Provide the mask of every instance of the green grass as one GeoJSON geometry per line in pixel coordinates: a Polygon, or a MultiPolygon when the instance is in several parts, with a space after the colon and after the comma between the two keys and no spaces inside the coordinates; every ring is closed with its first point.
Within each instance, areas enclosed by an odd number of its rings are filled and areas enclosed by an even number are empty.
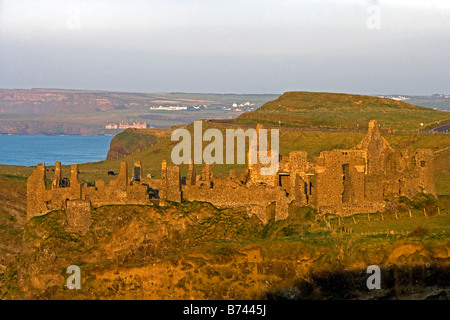
{"type": "Polygon", "coordinates": [[[421,129],[421,122],[426,127],[433,123],[439,122],[445,119],[450,121],[450,117],[448,113],[389,99],[368,96],[330,93],[306,92],[286,92],[277,99],[267,103],[255,111],[242,114],[234,122],[238,124],[252,124],[261,123],[267,125],[279,125],[291,127],[341,128],[348,129],[366,129],[369,121],[373,119],[377,119],[382,129],[390,129],[407,132],[421,129]]]}
{"type": "Polygon", "coordinates": [[[334,218],[330,219],[331,225],[335,230],[339,230],[343,228],[351,229],[353,233],[358,234],[364,233],[368,235],[383,235],[387,236],[387,233],[393,231],[395,235],[411,233],[420,226],[427,229],[431,233],[439,234],[440,233],[450,234],[450,215],[448,210],[441,209],[441,215],[425,216],[422,210],[412,210],[411,217],[409,216],[409,212],[398,212],[396,216],[395,213],[385,213],[359,214],[349,217],[340,218],[340,224],[338,218],[334,218]]]}
{"type": "MultiPolygon", "coordinates": [[[[112,142],[116,142],[120,144],[124,147],[126,151],[131,151],[140,147],[145,147],[149,144],[153,144],[157,142],[157,137],[150,132],[144,134],[140,132],[140,134],[135,134],[135,130],[128,129],[114,137],[112,142]]],[[[146,130],[142,130],[145,132],[146,130]]]]}

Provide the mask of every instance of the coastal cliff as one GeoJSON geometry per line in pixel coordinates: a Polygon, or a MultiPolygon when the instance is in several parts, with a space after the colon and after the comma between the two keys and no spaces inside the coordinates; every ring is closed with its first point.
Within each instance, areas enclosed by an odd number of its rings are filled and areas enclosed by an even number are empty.
{"type": "Polygon", "coordinates": [[[114,136],[110,144],[110,148],[108,152],[106,160],[118,159],[129,155],[135,152],[140,151],[146,148],[153,146],[164,138],[170,137],[171,129],[126,129],[126,130],[114,136]]]}
{"type": "MultiPolygon", "coordinates": [[[[8,265],[0,279],[0,298],[5,299],[357,299],[448,298],[450,246],[447,236],[418,229],[407,236],[392,235],[364,236],[341,234],[338,228],[328,234],[326,225],[316,218],[312,208],[292,207],[288,219],[263,226],[258,219],[248,217],[245,213],[229,210],[220,210],[207,203],[193,202],[181,204],[172,204],[165,207],[141,206],[106,206],[92,209],[92,226],[84,236],[69,230],[64,211],[54,211],[46,215],[31,219],[24,228],[22,246],[16,260],[8,265]],[[381,266],[382,290],[369,291],[366,286],[366,267],[373,264],[381,266]],[[81,290],[69,290],[66,286],[66,268],[71,265],[78,265],[81,271],[81,290]]],[[[447,214],[440,219],[449,219],[447,214]]]]}

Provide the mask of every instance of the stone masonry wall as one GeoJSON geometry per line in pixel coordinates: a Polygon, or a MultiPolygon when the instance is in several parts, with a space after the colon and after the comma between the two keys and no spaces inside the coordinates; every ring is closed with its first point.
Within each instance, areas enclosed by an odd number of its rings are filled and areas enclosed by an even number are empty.
{"type": "Polygon", "coordinates": [[[68,231],[77,232],[83,235],[89,230],[91,223],[91,205],[90,201],[82,200],[68,200],[67,203],[66,216],[68,225],[69,225],[68,231]]]}
{"type": "MultiPolygon", "coordinates": [[[[241,173],[231,170],[228,177],[224,179],[216,179],[209,165],[203,165],[200,175],[196,175],[196,169],[192,162],[189,166],[188,175],[182,182],[179,166],[169,166],[165,160],[161,164],[161,179],[144,178],[142,165],[139,161],[135,162],[133,173],[129,176],[126,162],[121,163],[118,178],[108,183],[98,179],[94,186],[81,185],[78,178],[78,165],[72,165],[69,185],[62,179],[60,162],[55,163],[55,172],[50,188],[46,188],[46,172],[44,164],[39,164],[27,181],[27,219],[44,214],[52,210],[68,210],[69,225],[86,227],[89,206],[99,206],[113,204],[152,204],[156,198],[163,206],[167,201],[180,202],[184,200],[209,202],[220,208],[230,208],[241,209],[251,215],[255,215],[266,224],[271,219],[281,220],[287,218],[289,205],[294,200],[303,205],[312,205],[322,212],[331,212],[343,215],[367,212],[382,211],[386,203],[400,196],[412,197],[420,191],[436,196],[433,165],[434,154],[430,149],[406,150],[393,150],[381,135],[376,121],[370,121],[367,135],[355,148],[348,150],[337,150],[321,152],[314,162],[307,162],[307,153],[303,151],[291,151],[288,156],[280,157],[278,172],[270,175],[263,175],[260,170],[263,166],[259,163],[251,164],[241,173]]],[[[263,126],[258,126],[258,132],[263,126]]]]}

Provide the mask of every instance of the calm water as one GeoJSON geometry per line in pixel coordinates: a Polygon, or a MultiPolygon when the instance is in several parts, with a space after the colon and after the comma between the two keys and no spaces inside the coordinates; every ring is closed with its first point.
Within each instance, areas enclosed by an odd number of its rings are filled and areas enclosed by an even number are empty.
{"type": "Polygon", "coordinates": [[[62,136],[28,135],[6,135],[0,135],[0,164],[5,164],[27,166],[33,166],[43,162],[47,165],[54,165],[55,161],[60,161],[64,165],[75,163],[81,163],[101,161],[105,159],[113,136],[103,136],[105,135],[89,136],[74,135],[62,136]]]}

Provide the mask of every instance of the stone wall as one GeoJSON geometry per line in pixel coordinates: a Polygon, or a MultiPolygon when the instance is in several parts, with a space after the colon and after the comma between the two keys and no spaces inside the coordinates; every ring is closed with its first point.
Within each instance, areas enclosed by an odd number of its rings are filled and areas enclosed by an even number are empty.
{"type": "Polygon", "coordinates": [[[51,204],[49,204],[51,197],[51,193],[46,188],[46,178],[45,163],[40,163],[27,180],[27,220],[28,220],[35,216],[39,216],[48,213],[51,209],[51,204]]]}
{"type": "Polygon", "coordinates": [[[95,186],[81,185],[78,175],[78,166],[75,164],[71,166],[71,177],[67,186],[63,186],[61,182],[61,164],[57,162],[55,165],[55,173],[50,188],[46,188],[46,168],[44,164],[39,164],[27,181],[27,221],[33,217],[45,214],[53,210],[67,210],[67,202],[80,200],[87,201],[94,207],[105,205],[118,204],[151,204],[149,190],[149,186],[139,181],[134,181],[128,178],[128,171],[126,162],[121,163],[120,171],[118,177],[114,180],[107,183],[101,180],[96,181],[95,186]]]}
{"type": "Polygon", "coordinates": [[[68,226],[68,231],[73,232],[77,232],[83,235],[89,230],[91,223],[91,205],[90,201],[84,200],[69,200],[66,204],[66,215],[68,226]]]}
{"type": "MultiPolygon", "coordinates": [[[[85,225],[78,221],[87,217],[87,205],[96,207],[113,204],[145,204],[188,201],[202,201],[209,202],[220,208],[234,208],[256,216],[266,224],[270,219],[280,220],[287,218],[289,205],[292,201],[316,207],[320,212],[330,212],[343,215],[368,212],[382,211],[387,203],[401,196],[412,197],[420,191],[436,196],[433,165],[434,154],[430,149],[406,150],[393,150],[380,133],[376,121],[370,121],[367,135],[355,148],[348,150],[323,151],[313,162],[307,162],[307,153],[303,151],[293,151],[280,159],[278,172],[270,175],[263,175],[260,171],[264,166],[259,163],[251,164],[241,173],[231,170],[228,177],[224,179],[216,179],[209,165],[204,165],[199,176],[192,162],[189,166],[187,177],[182,182],[179,166],[168,166],[166,160],[161,163],[161,179],[144,178],[141,161],[135,162],[132,174],[129,178],[126,161],[121,163],[118,178],[108,183],[100,180],[93,186],[81,185],[78,179],[78,165],[72,165],[69,185],[65,185],[61,175],[61,165],[58,161],[55,165],[55,172],[50,189],[46,187],[45,164],[40,164],[28,179],[27,188],[27,219],[41,215],[52,210],[69,210],[74,217],[73,225],[85,225]]],[[[257,132],[263,127],[258,125],[257,132]]]]}

